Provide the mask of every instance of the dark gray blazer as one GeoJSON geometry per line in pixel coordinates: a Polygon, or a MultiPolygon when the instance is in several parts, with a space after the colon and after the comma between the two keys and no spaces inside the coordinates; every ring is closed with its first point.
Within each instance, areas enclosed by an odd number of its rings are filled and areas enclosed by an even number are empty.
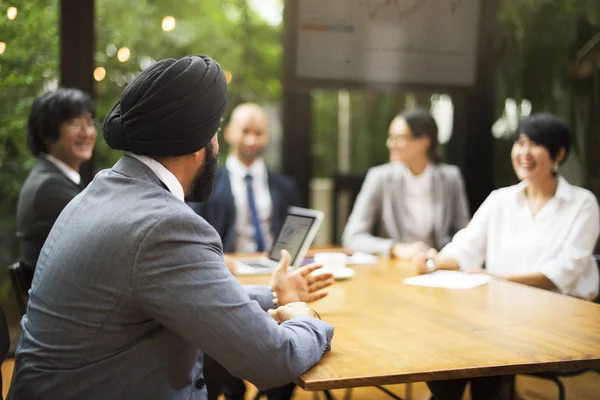
{"type": "MultiPolygon", "coordinates": [[[[219,170],[213,192],[209,198],[202,203],[188,203],[193,210],[202,217],[216,229],[222,240],[224,253],[235,252],[236,233],[235,229],[236,223],[236,208],[228,169],[223,167],[219,170]]],[[[272,201],[272,210],[270,224],[270,233],[273,238],[277,237],[287,215],[288,207],[293,206],[300,206],[300,198],[295,184],[290,178],[284,175],[268,170],[268,186],[272,201]]]]}
{"type": "MultiPolygon", "coordinates": [[[[388,254],[395,243],[405,242],[404,207],[403,187],[405,183],[404,174],[408,173],[404,166],[394,163],[389,163],[369,169],[344,231],[342,239],[344,247],[357,251],[382,254],[388,254]]],[[[453,235],[468,224],[470,216],[463,180],[459,169],[455,166],[444,164],[432,165],[434,220],[435,247],[439,250],[452,239],[453,235]]]]}
{"type": "Polygon", "coordinates": [[[81,192],[81,187],[73,182],[66,176],[53,164],[42,156],[39,156],[36,161],[20,192],[17,207],[17,236],[20,247],[20,262],[32,270],[34,269],[41,249],[54,223],[63,209],[75,196],[81,192]]]}
{"type": "Polygon", "coordinates": [[[249,381],[263,389],[282,385],[294,380],[317,362],[330,345],[333,329],[329,324],[312,318],[300,317],[279,325],[263,310],[274,306],[267,287],[243,288],[224,264],[220,239],[215,230],[189,207],[166,190],[152,170],[131,156],[124,156],[113,168],[99,173],[90,185],[65,208],[56,222],[42,250],[34,276],[27,312],[22,321],[22,334],[16,356],[10,399],[45,399],[52,400],[89,399],[206,399],[201,351],[211,356],[236,376],[249,381]]]}

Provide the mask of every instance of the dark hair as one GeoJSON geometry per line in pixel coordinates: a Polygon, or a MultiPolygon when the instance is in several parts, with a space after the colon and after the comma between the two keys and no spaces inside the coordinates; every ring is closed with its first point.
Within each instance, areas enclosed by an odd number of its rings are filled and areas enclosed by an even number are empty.
{"type": "Polygon", "coordinates": [[[441,158],[437,152],[438,138],[438,128],[437,123],[429,111],[423,108],[414,108],[403,111],[397,116],[405,120],[411,131],[413,138],[426,137],[430,138],[430,146],[428,150],[428,155],[432,163],[437,163],[441,161],[441,158]]]}
{"type": "Polygon", "coordinates": [[[34,100],[30,112],[27,127],[27,143],[30,150],[35,156],[47,151],[46,146],[47,141],[56,142],[60,136],[59,128],[61,123],[90,112],[93,116],[95,112],[94,103],[90,95],[78,89],[70,88],[61,88],[56,91],[45,93],[34,100]]]}
{"type": "Polygon", "coordinates": [[[570,151],[571,145],[572,132],[568,125],[562,120],[553,114],[545,112],[531,114],[519,122],[514,138],[515,142],[519,139],[520,134],[523,134],[536,143],[545,147],[548,151],[552,160],[555,160],[561,148],[565,148],[565,156],[561,162],[561,164],[565,161],[570,151]]]}

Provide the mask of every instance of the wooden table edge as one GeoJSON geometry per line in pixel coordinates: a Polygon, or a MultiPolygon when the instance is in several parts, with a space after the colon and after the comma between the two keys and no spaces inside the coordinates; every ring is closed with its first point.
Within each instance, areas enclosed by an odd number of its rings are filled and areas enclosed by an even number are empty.
{"type": "Polygon", "coordinates": [[[511,375],[527,373],[550,372],[563,370],[592,369],[600,368],[600,358],[587,359],[538,363],[512,364],[499,366],[466,368],[452,370],[434,371],[418,373],[399,374],[380,376],[345,378],[339,378],[305,381],[300,377],[294,382],[305,391],[316,391],[349,388],[369,386],[388,385],[437,380],[460,379],[499,375],[511,375]]]}

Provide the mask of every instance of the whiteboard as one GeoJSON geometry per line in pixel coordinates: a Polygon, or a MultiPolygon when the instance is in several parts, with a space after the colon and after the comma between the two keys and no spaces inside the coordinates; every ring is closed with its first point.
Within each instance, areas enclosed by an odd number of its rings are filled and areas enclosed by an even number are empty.
{"type": "Polygon", "coordinates": [[[311,80],[346,81],[370,83],[397,84],[453,85],[465,86],[474,84],[475,78],[481,0],[297,0],[295,31],[295,79],[311,80]]]}

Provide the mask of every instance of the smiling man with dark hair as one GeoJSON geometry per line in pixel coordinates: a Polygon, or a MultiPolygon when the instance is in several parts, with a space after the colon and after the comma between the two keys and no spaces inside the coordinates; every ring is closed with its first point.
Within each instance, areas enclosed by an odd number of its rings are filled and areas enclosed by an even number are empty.
{"type": "Polygon", "coordinates": [[[81,191],[81,179],[79,173],[82,163],[91,159],[96,139],[96,130],[94,118],[94,102],[88,94],[77,89],[60,89],[56,91],[48,92],[37,98],[32,104],[27,127],[27,141],[29,149],[36,158],[34,165],[20,192],[17,209],[17,235],[20,246],[20,262],[27,274],[32,276],[42,247],[55,221],[64,207],[81,191]]]}

